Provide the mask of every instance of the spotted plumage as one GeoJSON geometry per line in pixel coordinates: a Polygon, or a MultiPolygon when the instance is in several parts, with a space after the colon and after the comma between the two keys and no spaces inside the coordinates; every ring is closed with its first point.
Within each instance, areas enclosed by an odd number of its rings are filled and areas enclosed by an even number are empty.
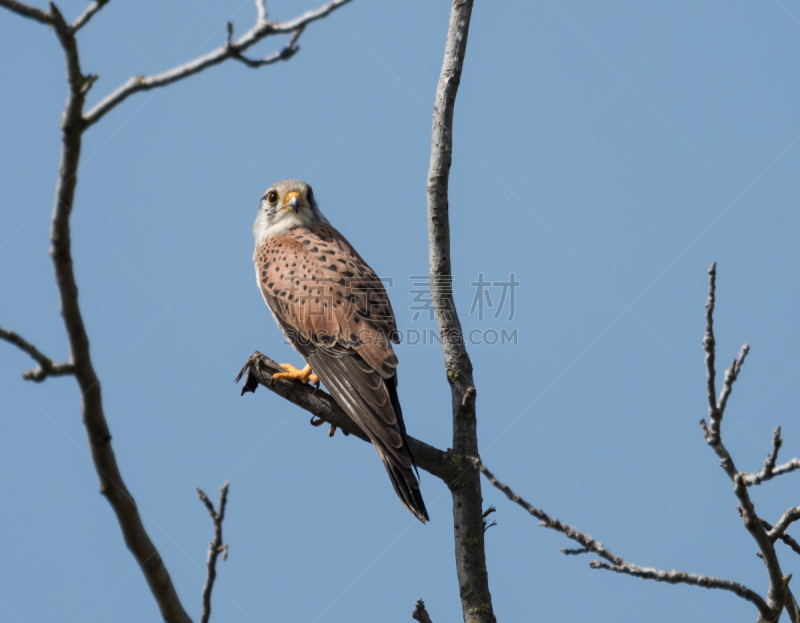
{"type": "Polygon", "coordinates": [[[313,369],[339,404],[370,439],[377,450],[400,500],[423,523],[429,519],[420,492],[397,393],[397,360],[391,344],[398,341],[395,319],[385,288],[374,272],[339,232],[333,228],[319,210],[310,185],[298,180],[285,180],[274,185],[264,193],[253,229],[255,241],[254,260],[257,280],[265,301],[281,331],[309,365],[303,372],[284,365],[293,371],[279,376],[307,381],[313,369]]]}

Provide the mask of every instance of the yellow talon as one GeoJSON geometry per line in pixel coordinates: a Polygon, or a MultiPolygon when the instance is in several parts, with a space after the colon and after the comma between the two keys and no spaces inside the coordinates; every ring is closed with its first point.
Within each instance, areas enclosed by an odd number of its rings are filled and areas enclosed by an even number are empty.
{"type": "Polygon", "coordinates": [[[304,383],[311,383],[317,387],[319,384],[319,377],[312,373],[311,365],[307,365],[301,370],[299,370],[290,364],[279,364],[287,372],[276,373],[272,376],[274,380],[298,380],[304,383]]]}

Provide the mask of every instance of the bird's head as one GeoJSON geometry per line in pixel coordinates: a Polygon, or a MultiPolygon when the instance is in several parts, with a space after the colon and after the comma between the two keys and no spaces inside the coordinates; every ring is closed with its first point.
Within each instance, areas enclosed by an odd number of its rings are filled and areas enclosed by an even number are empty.
{"type": "Polygon", "coordinates": [[[283,180],[272,185],[262,196],[258,213],[253,228],[254,237],[258,246],[271,237],[282,234],[296,227],[309,227],[316,224],[328,224],[327,220],[320,211],[313,196],[312,188],[305,182],[298,180],[283,180]]]}

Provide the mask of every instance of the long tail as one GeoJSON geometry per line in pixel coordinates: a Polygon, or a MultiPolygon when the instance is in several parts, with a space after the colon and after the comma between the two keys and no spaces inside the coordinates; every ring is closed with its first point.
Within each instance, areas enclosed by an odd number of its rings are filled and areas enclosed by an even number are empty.
{"type": "Polygon", "coordinates": [[[380,457],[393,485],[395,491],[402,504],[418,519],[423,523],[429,522],[429,517],[423,499],[421,495],[418,482],[410,468],[403,468],[398,466],[379,452],[380,457]]]}
{"type": "Polygon", "coordinates": [[[329,390],[337,402],[371,440],[387,471],[393,486],[400,500],[407,509],[425,524],[429,519],[419,488],[419,482],[414,473],[415,467],[407,438],[396,388],[396,376],[384,379],[356,354],[348,356],[333,356],[323,351],[295,345],[329,390]]]}

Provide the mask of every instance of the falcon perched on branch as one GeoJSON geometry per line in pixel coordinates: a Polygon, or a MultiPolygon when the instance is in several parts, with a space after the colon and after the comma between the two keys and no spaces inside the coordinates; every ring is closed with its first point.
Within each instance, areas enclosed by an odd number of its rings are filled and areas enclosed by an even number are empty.
{"type": "Polygon", "coordinates": [[[397,359],[390,343],[399,341],[393,312],[383,285],[374,272],[339,232],[330,225],[317,206],[310,185],[298,180],[285,180],[275,184],[264,193],[253,229],[255,241],[254,259],[257,281],[265,301],[281,331],[307,363],[303,371],[282,363],[286,372],[275,374],[274,379],[317,383],[321,380],[338,403],[373,443],[388,473],[394,488],[403,505],[424,523],[429,519],[419,488],[397,393],[397,359]]]}

